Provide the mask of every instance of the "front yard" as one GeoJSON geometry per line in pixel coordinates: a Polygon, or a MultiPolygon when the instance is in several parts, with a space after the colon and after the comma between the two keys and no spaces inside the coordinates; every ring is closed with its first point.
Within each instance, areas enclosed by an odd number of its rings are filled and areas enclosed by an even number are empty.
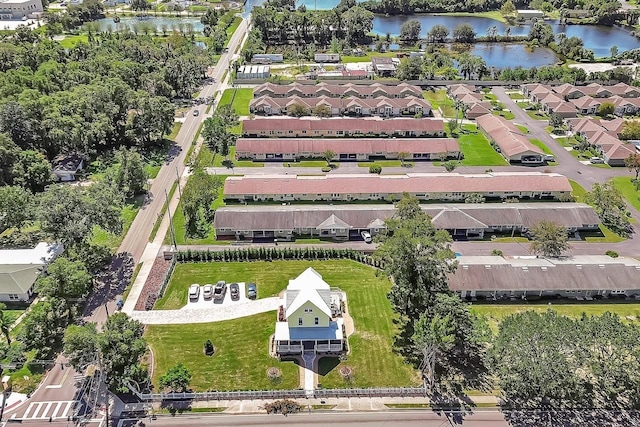
{"type": "MultiPolygon", "coordinates": [[[[186,302],[188,286],[193,283],[210,283],[219,280],[257,283],[259,298],[275,296],[285,289],[289,279],[294,278],[308,267],[316,269],[330,285],[341,288],[347,295],[349,311],[354,320],[355,332],[349,339],[351,350],[347,361],[338,363],[338,359],[323,359],[320,364],[321,375],[319,381],[323,388],[405,386],[419,384],[418,373],[392,350],[392,342],[397,329],[393,321],[394,315],[386,295],[391,285],[384,275],[376,275],[375,269],[353,261],[343,260],[326,261],[285,261],[263,262],[178,264],[163,299],[159,300],[155,308],[181,308],[186,302]],[[344,364],[353,368],[353,379],[348,383],[339,375],[339,367],[344,364]]],[[[192,370],[194,377],[192,385],[196,390],[218,389],[223,390],[236,389],[298,388],[297,366],[293,362],[280,363],[266,356],[268,337],[274,332],[275,312],[228,321],[202,325],[148,326],[147,337],[153,349],[155,358],[154,381],[175,363],[183,362],[192,370]],[[283,383],[272,386],[265,373],[268,366],[278,366],[283,373],[283,383]],[[219,349],[213,358],[200,357],[203,343],[209,337],[219,349]],[[295,367],[295,380],[290,377],[295,367]]]]}
{"type": "Polygon", "coordinates": [[[249,104],[253,96],[253,88],[238,88],[236,89],[226,89],[223,94],[219,103],[218,107],[230,104],[239,116],[249,116],[250,113],[249,108],[249,104]]]}

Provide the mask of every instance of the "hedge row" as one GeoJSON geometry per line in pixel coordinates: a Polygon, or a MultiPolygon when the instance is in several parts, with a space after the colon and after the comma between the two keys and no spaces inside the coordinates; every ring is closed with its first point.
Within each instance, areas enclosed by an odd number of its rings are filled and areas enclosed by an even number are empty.
{"type": "Polygon", "coordinates": [[[349,259],[378,268],[382,268],[382,262],[374,257],[352,249],[299,248],[289,248],[260,247],[258,248],[249,248],[225,249],[221,251],[201,250],[193,250],[181,251],[176,254],[178,262],[241,262],[262,261],[285,260],[318,260],[341,259],[349,259]]]}

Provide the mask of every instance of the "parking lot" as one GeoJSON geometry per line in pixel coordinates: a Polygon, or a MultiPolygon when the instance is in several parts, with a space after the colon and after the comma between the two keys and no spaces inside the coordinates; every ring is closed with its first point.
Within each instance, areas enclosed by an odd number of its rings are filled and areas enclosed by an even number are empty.
{"type": "MultiPolygon", "coordinates": [[[[246,295],[246,287],[244,282],[238,282],[239,290],[239,297],[237,301],[233,301],[231,297],[230,287],[230,283],[226,283],[226,291],[223,300],[215,300],[213,297],[205,299],[203,289],[205,284],[200,284],[200,292],[197,300],[188,298],[187,305],[181,309],[194,309],[211,308],[223,306],[231,306],[245,303],[250,301],[246,295]]],[[[215,282],[210,284],[215,287],[215,282]]]]}

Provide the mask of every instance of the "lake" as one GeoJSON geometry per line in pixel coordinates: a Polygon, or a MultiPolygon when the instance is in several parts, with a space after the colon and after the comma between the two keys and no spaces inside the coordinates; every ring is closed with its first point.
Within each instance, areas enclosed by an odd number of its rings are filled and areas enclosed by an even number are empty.
{"type": "MultiPolygon", "coordinates": [[[[513,26],[485,17],[437,15],[427,14],[408,16],[386,16],[378,15],[374,18],[373,27],[373,33],[384,35],[388,32],[393,36],[399,36],[402,24],[409,19],[416,19],[421,23],[422,29],[421,35],[425,38],[428,31],[435,25],[443,25],[452,31],[458,24],[467,23],[473,27],[477,35],[481,36],[485,35],[490,27],[496,26],[499,34],[504,35],[508,27],[512,36],[527,36],[530,29],[530,24],[525,25],[513,26]]],[[[569,37],[575,36],[582,39],[586,48],[593,50],[596,57],[609,56],[611,46],[615,44],[620,52],[640,47],[640,39],[633,36],[627,31],[619,27],[613,27],[590,25],[561,25],[557,21],[546,21],[553,29],[555,34],[564,33],[569,37]]]]}
{"type": "Polygon", "coordinates": [[[555,64],[558,60],[556,55],[550,48],[539,47],[532,49],[523,44],[485,43],[474,43],[469,52],[473,55],[482,57],[487,65],[487,67],[495,67],[500,69],[508,67],[512,67],[521,66],[526,68],[537,67],[555,64]]]}

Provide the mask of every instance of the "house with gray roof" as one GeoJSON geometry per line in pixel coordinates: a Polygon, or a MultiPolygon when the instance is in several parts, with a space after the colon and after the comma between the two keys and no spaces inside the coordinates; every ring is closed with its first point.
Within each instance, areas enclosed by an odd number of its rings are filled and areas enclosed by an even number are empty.
{"type": "Polygon", "coordinates": [[[42,242],[31,249],[14,249],[0,250],[0,301],[6,302],[29,301],[34,293],[34,286],[37,279],[43,272],[48,264],[54,260],[63,250],[62,245],[42,242]]]}
{"type": "Polygon", "coordinates": [[[625,257],[613,258],[603,255],[578,256],[555,258],[542,258],[534,256],[509,257],[489,256],[461,256],[456,258],[458,265],[454,273],[449,275],[448,280],[451,289],[467,300],[538,300],[542,298],[566,298],[582,300],[621,298],[640,298],[640,261],[625,257]]]}
{"type": "MultiPolygon", "coordinates": [[[[385,221],[395,215],[395,208],[392,204],[357,205],[338,205],[273,205],[229,206],[218,208],[214,218],[214,226],[217,238],[223,240],[267,240],[272,239],[291,240],[297,237],[317,237],[336,240],[361,240],[361,231],[367,231],[373,236],[385,230],[385,221]]],[[[544,220],[563,225],[569,233],[597,230],[601,221],[590,206],[577,203],[532,203],[504,204],[483,203],[479,204],[429,204],[421,205],[422,209],[430,216],[435,228],[446,230],[457,240],[480,239],[491,233],[525,233],[531,228],[544,220]]]]}

